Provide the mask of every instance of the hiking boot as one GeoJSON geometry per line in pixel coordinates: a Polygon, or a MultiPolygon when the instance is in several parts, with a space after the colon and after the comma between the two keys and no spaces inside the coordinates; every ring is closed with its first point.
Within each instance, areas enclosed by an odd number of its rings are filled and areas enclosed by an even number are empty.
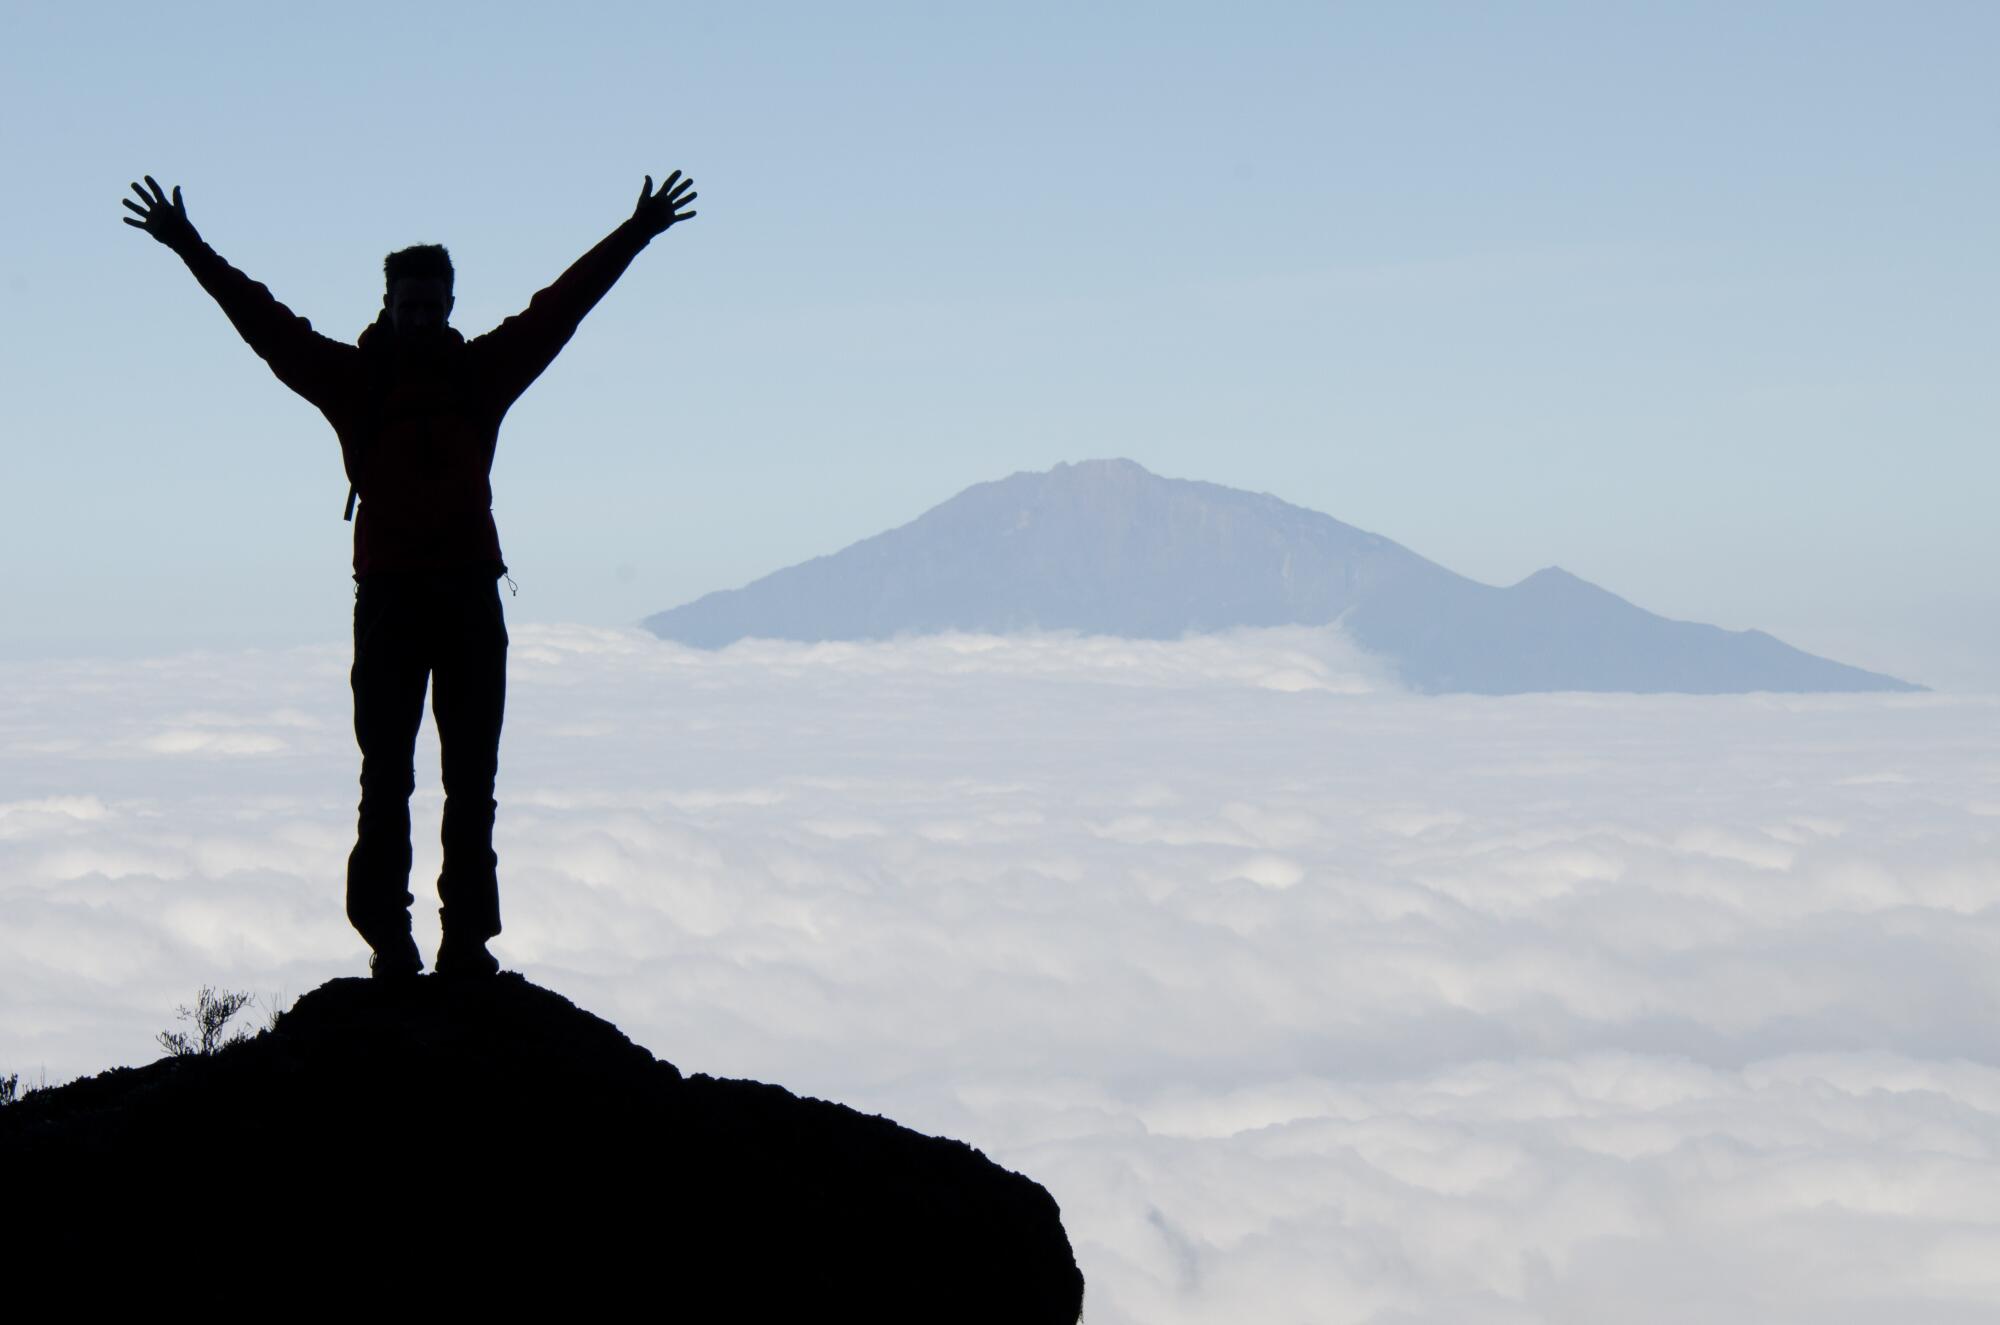
{"type": "Polygon", "coordinates": [[[406,932],[394,939],[384,940],[373,952],[370,959],[370,974],[372,978],[397,980],[413,978],[422,971],[423,965],[419,951],[412,936],[406,932]]]}
{"type": "Polygon", "coordinates": [[[486,948],[484,941],[459,942],[447,937],[441,944],[435,966],[437,975],[451,977],[492,977],[500,971],[498,961],[486,948]]]}

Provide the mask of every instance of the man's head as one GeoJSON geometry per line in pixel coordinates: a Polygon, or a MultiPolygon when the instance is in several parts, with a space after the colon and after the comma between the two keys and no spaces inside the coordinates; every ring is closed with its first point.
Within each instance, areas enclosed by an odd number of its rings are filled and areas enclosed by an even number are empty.
{"type": "Polygon", "coordinates": [[[453,303],[453,270],[447,249],[439,245],[417,245],[389,254],[384,263],[385,284],[384,309],[397,334],[417,339],[432,337],[445,329],[453,303]]]}

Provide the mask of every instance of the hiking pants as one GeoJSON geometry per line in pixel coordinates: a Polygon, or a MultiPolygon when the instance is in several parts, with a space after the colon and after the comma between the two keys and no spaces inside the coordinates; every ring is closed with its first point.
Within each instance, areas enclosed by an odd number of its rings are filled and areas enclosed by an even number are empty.
{"type": "Polygon", "coordinates": [[[409,801],[414,785],[414,753],[428,680],[441,752],[443,789],[442,866],[437,886],[444,932],[455,940],[484,940],[501,932],[497,893],[497,858],[491,844],[496,807],[494,789],[505,694],[507,635],[497,579],[489,570],[369,575],[358,582],[354,620],[355,654],[351,673],[355,731],[362,757],[357,839],[348,863],[346,907],[349,920],[373,948],[410,931],[412,849],[409,801]]]}

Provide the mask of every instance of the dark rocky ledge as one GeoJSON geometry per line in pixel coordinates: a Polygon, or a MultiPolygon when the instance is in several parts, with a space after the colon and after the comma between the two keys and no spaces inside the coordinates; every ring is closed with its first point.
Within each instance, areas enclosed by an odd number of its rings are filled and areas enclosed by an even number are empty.
{"type": "Polygon", "coordinates": [[[237,1268],[211,1282],[291,1297],[264,1306],[302,1315],[302,1284],[341,1299],[389,1270],[427,1285],[398,1301],[628,1311],[673,1319],[808,1320],[852,1313],[867,1321],[999,1320],[1073,1325],[1084,1290],[1055,1202],[1043,1188],[965,1145],[766,1084],[683,1075],[600,1019],[513,974],[462,984],[427,976],[398,985],[339,978],[302,997],[271,1031],[208,1056],[175,1057],[33,1093],[0,1112],[0,1167],[16,1213],[8,1237],[22,1267],[132,1264],[119,1254],[150,1251],[185,1265],[206,1257],[237,1268]]]}

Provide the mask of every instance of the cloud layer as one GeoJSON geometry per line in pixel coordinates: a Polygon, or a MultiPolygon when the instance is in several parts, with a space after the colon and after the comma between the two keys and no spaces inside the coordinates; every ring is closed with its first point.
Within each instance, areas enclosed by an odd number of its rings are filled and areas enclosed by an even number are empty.
{"type": "MultiPolygon", "coordinates": [[[[1334,637],[1311,630],[1252,631],[1175,643],[958,636],[871,645],[744,644],[709,655],[618,630],[516,625],[501,773],[502,957],[689,1070],[759,1077],[969,1140],[1051,1187],[1085,1263],[1092,1323],[1133,1321],[1991,1320],[2000,1307],[2000,864],[2000,704],[1986,697],[1408,697],[1334,637]]],[[[356,787],[344,648],[7,667],[0,791],[0,1068],[54,1081],[157,1055],[151,1038],[203,981],[280,996],[365,967],[339,906],[356,787]]],[[[435,944],[436,750],[428,725],[418,755],[418,936],[435,944]]]]}

